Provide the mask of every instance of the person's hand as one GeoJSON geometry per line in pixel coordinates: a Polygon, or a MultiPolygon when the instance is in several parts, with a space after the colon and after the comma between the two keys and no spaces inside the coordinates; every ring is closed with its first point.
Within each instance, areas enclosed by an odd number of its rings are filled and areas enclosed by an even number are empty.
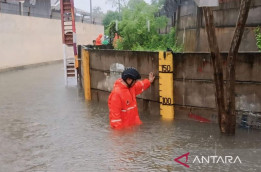
{"type": "Polygon", "coordinates": [[[149,80],[151,84],[154,80],[155,78],[155,77],[152,71],[151,73],[150,71],[149,76],[149,80]]]}

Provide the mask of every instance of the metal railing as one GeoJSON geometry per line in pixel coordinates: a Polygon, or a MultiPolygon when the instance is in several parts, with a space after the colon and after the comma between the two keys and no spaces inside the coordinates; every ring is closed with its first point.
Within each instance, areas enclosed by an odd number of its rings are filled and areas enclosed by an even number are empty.
{"type": "MultiPolygon", "coordinates": [[[[0,13],[13,14],[15,15],[30,16],[43,18],[56,19],[60,20],[61,19],[61,15],[59,10],[51,9],[52,8],[45,10],[41,9],[33,7],[34,6],[25,6],[21,3],[17,2],[18,3],[10,3],[5,0],[0,0],[0,13]]],[[[77,15],[75,16],[75,20],[76,22],[87,23],[91,23],[90,17],[88,16],[82,16],[77,15]]],[[[99,22],[98,22],[94,22],[91,24],[103,24],[99,22]]]]}

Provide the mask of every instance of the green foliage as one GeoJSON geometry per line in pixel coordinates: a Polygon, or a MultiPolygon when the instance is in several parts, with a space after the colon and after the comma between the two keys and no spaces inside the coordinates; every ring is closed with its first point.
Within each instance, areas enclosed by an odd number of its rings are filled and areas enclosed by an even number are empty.
{"type": "Polygon", "coordinates": [[[255,30],[255,32],[257,43],[256,44],[260,52],[261,50],[261,27],[257,27],[255,30]]]}
{"type": "Polygon", "coordinates": [[[148,50],[152,51],[165,50],[168,48],[170,48],[174,51],[178,52],[182,50],[182,47],[178,46],[177,45],[176,37],[176,33],[174,28],[172,28],[169,34],[159,34],[159,29],[165,28],[167,24],[167,18],[164,16],[156,16],[159,8],[159,4],[155,3],[151,5],[144,2],[144,0],[130,0],[126,7],[123,8],[122,21],[119,22],[119,33],[123,39],[122,41],[117,43],[118,46],[117,49],[130,50],[148,50]],[[148,31],[148,20],[150,23],[150,28],[148,31]]]}
{"type": "Polygon", "coordinates": [[[105,16],[103,20],[103,25],[105,26],[105,30],[109,27],[110,23],[116,20],[119,20],[119,16],[120,16],[118,12],[114,11],[116,12],[112,11],[108,11],[105,16]]]}
{"type": "Polygon", "coordinates": [[[171,29],[170,33],[166,34],[159,34],[159,30],[165,28],[167,24],[168,20],[165,16],[157,16],[158,13],[164,1],[165,0],[154,0],[151,5],[147,4],[144,0],[129,0],[128,4],[122,8],[121,15],[117,12],[108,12],[105,17],[103,23],[106,29],[106,35],[109,35],[110,38],[113,39],[116,32],[115,27],[116,25],[115,20],[120,17],[121,19],[118,26],[118,33],[122,38],[121,40],[117,41],[117,45],[116,49],[123,50],[143,50],[152,51],[165,50],[170,47],[173,51],[178,52],[182,51],[182,46],[177,46],[176,36],[176,32],[174,28],[171,29]],[[148,28],[148,21],[150,26],[148,30],[148,28]]]}
{"type": "Polygon", "coordinates": [[[108,43],[112,44],[112,41],[116,32],[117,32],[116,29],[116,23],[117,22],[113,21],[107,26],[106,32],[105,30],[105,34],[109,36],[110,40],[110,42],[108,43]]]}

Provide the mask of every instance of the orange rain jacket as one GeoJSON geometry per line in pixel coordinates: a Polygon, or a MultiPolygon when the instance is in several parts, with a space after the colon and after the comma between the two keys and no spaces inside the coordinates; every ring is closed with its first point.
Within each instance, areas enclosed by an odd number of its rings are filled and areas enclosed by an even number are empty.
{"type": "Polygon", "coordinates": [[[101,34],[100,33],[96,39],[96,45],[102,45],[102,43],[101,39],[103,35],[101,34]]]}
{"type": "Polygon", "coordinates": [[[122,79],[119,79],[115,82],[113,90],[110,95],[108,100],[109,112],[109,116],[110,124],[113,129],[121,129],[129,126],[138,125],[142,124],[142,123],[139,117],[138,112],[136,98],[137,95],[142,93],[145,90],[150,87],[150,83],[148,79],[144,79],[143,81],[137,81],[133,87],[129,88],[127,87],[122,79]]]}

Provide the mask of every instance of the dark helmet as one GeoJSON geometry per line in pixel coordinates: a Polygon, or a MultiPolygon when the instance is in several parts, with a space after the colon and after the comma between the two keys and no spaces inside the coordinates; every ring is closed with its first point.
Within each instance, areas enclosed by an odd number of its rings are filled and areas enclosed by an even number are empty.
{"type": "Polygon", "coordinates": [[[127,67],[127,69],[126,67],[122,74],[122,78],[125,82],[127,78],[129,78],[135,80],[141,79],[141,75],[139,73],[135,68],[131,67],[127,67]]]}

